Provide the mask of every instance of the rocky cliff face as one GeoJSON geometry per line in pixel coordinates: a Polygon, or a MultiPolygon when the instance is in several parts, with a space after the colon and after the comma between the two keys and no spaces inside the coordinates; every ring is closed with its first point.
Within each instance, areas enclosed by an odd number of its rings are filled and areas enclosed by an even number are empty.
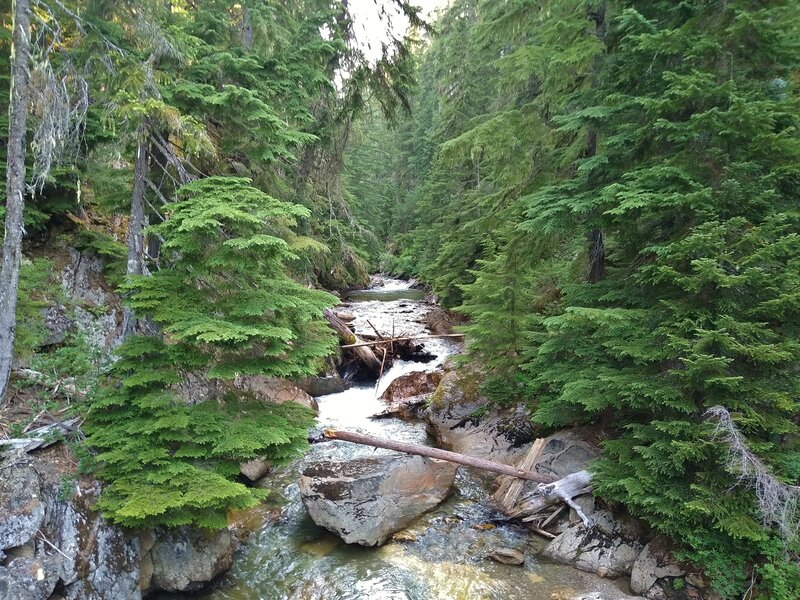
{"type": "Polygon", "coordinates": [[[100,492],[99,483],[87,479],[73,480],[65,476],[65,464],[72,460],[66,447],[56,445],[36,456],[24,454],[5,457],[0,466],[0,600],[139,600],[144,593],[160,590],[183,591],[198,589],[229,568],[233,559],[232,537],[227,530],[211,534],[189,527],[159,532],[137,532],[123,529],[106,521],[94,508],[100,492]]]}

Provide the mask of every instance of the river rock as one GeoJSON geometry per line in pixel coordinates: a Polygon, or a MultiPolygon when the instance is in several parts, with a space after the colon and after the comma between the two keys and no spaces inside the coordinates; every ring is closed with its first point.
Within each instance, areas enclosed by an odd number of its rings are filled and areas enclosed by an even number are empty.
{"type": "Polygon", "coordinates": [[[452,370],[444,374],[424,414],[428,422],[430,433],[438,440],[439,444],[456,452],[509,464],[517,462],[524,456],[535,436],[528,411],[522,405],[486,410],[490,402],[480,394],[480,377],[473,373],[452,370]]]}
{"type": "Polygon", "coordinates": [[[644,548],[634,563],[632,568],[630,585],[633,592],[650,595],[650,591],[658,579],[665,577],[681,577],[686,573],[676,562],[671,554],[668,541],[662,536],[658,536],[648,543],[644,548]]]}
{"type": "Polygon", "coordinates": [[[523,565],[525,558],[524,553],[519,550],[508,548],[498,548],[489,555],[490,558],[500,563],[512,565],[523,565]]]}
{"type": "Polygon", "coordinates": [[[420,417],[423,405],[428,401],[441,381],[442,373],[438,371],[432,372],[413,372],[399,377],[390,384],[381,396],[381,400],[387,404],[387,408],[376,415],[376,417],[395,417],[403,419],[415,419],[420,417]]]}
{"type": "Polygon", "coordinates": [[[300,479],[300,491],[303,502],[314,522],[340,536],[345,542],[371,546],[381,545],[394,533],[411,524],[418,516],[439,504],[449,494],[458,465],[417,456],[395,455],[383,455],[344,462],[321,462],[306,469],[300,479]]]}
{"type": "Polygon", "coordinates": [[[455,325],[463,324],[464,320],[456,315],[439,306],[435,305],[425,314],[425,324],[430,331],[435,335],[452,334],[455,325]]]}
{"type": "Polygon", "coordinates": [[[152,562],[152,588],[170,592],[187,592],[199,590],[216,577],[230,569],[233,562],[233,546],[231,534],[228,530],[211,531],[194,527],[185,526],[179,528],[158,532],[157,540],[149,552],[152,562]]]}
{"type": "Polygon", "coordinates": [[[251,482],[254,482],[262,478],[269,473],[272,467],[271,463],[261,458],[256,458],[240,464],[240,473],[251,482]]]}
{"type": "Polygon", "coordinates": [[[289,380],[264,376],[256,375],[254,376],[239,376],[234,380],[233,385],[235,389],[252,394],[261,401],[279,404],[286,402],[295,402],[318,412],[318,404],[313,397],[289,380]]]}
{"type": "Polygon", "coordinates": [[[322,396],[335,393],[340,393],[346,390],[348,386],[337,372],[333,369],[333,373],[322,376],[299,379],[294,381],[295,385],[308,394],[313,397],[322,396]]]}
{"type": "Polygon", "coordinates": [[[594,518],[598,521],[605,521],[605,525],[587,528],[581,523],[571,525],[550,542],[543,552],[545,556],[562,563],[570,564],[583,571],[595,573],[604,577],[616,577],[631,573],[635,561],[643,550],[643,544],[635,538],[634,531],[623,531],[623,525],[609,529],[609,524],[615,522],[612,515],[606,511],[599,511],[594,518]]]}

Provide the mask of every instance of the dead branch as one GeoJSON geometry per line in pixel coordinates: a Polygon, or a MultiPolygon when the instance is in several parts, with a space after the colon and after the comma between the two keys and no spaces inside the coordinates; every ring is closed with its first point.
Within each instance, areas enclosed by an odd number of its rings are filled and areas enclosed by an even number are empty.
{"type": "Polygon", "coordinates": [[[734,422],[729,410],[721,406],[716,406],[709,409],[704,416],[716,422],[714,438],[723,442],[728,447],[727,458],[729,470],[738,476],[737,485],[742,484],[755,491],[763,523],[777,526],[784,540],[792,540],[796,538],[800,519],[800,487],[786,484],[777,479],[759,457],[750,450],[744,437],[734,422]]]}

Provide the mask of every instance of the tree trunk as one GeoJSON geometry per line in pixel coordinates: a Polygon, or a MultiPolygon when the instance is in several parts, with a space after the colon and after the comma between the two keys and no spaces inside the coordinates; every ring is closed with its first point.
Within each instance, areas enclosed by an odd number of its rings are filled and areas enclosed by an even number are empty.
{"type": "MultiPolygon", "coordinates": [[[[605,254],[604,237],[602,228],[598,227],[591,230],[588,234],[589,249],[587,279],[591,283],[597,283],[605,277],[605,254]]],[[[596,10],[588,12],[588,18],[595,22],[595,36],[606,46],[606,0],[601,0],[596,10]]],[[[586,149],[583,155],[587,158],[595,156],[597,152],[598,138],[598,131],[593,128],[588,132],[586,149]]],[[[595,58],[591,86],[595,90],[599,84],[599,76],[602,65],[603,56],[598,54],[595,58]]]]}
{"type": "Polygon", "coordinates": [[[538,486],[535,491],[525,497],[515,510],[510,513],[512,517],[527,517],[522,520],[529,520],[530,516],[539,512],[552,505],[563,502],[575,510],[585,525],[589,525],[589,520],[578,505],[574,501],[575,497],[589,493],[591,489],[591,476],[588,471],[584,470],[568,475],[561,479],[545,485],[538,486]]]}
{"type": "Polygon", "coordinates": [[[6,195],[6,208],[2,266],[0,273],[0,407],[4,404],[12,365],[16,320],[16,312],[22,240],[24,229],[23,216],[26,172],[25,163],[26,129],[29,89],[30,17],[29,0],[12,0],[13,25],[11,56],[11,84],[9,114],[9,128],[7,152],[6,195]]]}
{"type": "MultiPolygon", "coordinates": [[[[142,275],[146,273],[145,258],[145,241],[144,230],[146,226],[145,199],[148,163],[147,138],[144,131],[140,131],[135,160],[133,186],[130,218],[128,230],[128,238],[127,275],[142,275]]],[[[130,309],[126,307],[123,320],[123,336],[127,338],[135,333],[138,327],[137,320],[130,309]]]]}
{"type": "Polygon", "coordinates": [[[554,481],[552,477],[534,472],[524,470],[505,464],[418,444],[397,441],[354,432],[327,429],[322,433],[326,439],[339,440],[386,449],[443,460],[488,471],[541,483],[550,483],[554,481]]]}
{"type": "Polygon", "coordinates": [[[337,333],[341,341],[345,343],[354,353],[363,364],[376,374],[380,373],[383,363],[376,355],[373,350],[352,332],[346,323],[339,318],[331,309],[325,309],[324,315],[329,324],[337,333]]]}

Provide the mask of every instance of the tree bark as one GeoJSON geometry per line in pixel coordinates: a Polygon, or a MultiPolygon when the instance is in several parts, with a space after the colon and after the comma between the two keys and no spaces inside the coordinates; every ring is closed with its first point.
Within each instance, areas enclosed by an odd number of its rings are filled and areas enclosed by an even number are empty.
{"type": "Polygon", "coordinates": [[[19,275],[24,227],[23,217],[26,173],[25,161],[26,131],[29,89],[30,19],[29,0],[12,0],[13,24],[11,55],[11,84],[9,112],[9,129],[7,151],[6,194],[6,208],[2,266],[0,273],[0,407],[4,404],[12,366],[16,321],[19,275]]]}
{"type": "MultiPolygon", "coordinates": [[[[148,164],[147,137],[142,127],[139,134],[134,167],[133,189],[131,200],[131,210],[128,231],[127,275],[142,275],[146,273],[145,258],[145,241],[144,230],[146,226],[145,198],[148,164]]],[[[123,336],[127,338],[135,333],[138,327],[138,322],[130,309],[126,307],[124,312],[123,323],[123,336]]]]}
{"type": "Polygon", "coordinates": [[[488,471],[541,483],[553,483],[553,477],[521,469],[505,464],[418,444],[397,441],[354,432],[327,429],[322,433],[326,439],[348,441],[354,443],[392,450],[447,461],[488,471]]]}
{"type": "MultiPolygon", "coordinates": [[[[587,238],[589,249],[587,278],[590,283],[597,283],[605,277],[605,251],[603,230],[600,226],[589,231],[587,238]]],[[[600,0],[596,10],[588,12],[588,18],[595,22],[595,36],[606,46],[606,4],[605,0],[600,0]]],[[[584,155],[587,159],[597,154],[598,136],[597,129],[591,128],[587,135],[587,143],[584,155]]],[[[602,55],[596,55],[594,65],[591,86],[594,91],[599,84],[599,76],[602,64],[602,55]]]]}
{"type": "Polygon", "coordinates": [[[380,373],[382,365],[382,361],[378,358],[371,348],[367,345],[352,332],[346,323],[339,318],[331,309],[325,309],[324,315],[330,326],[335,330],[339,337],[356,355],[363,364],[376,374],[380,373]]]}

